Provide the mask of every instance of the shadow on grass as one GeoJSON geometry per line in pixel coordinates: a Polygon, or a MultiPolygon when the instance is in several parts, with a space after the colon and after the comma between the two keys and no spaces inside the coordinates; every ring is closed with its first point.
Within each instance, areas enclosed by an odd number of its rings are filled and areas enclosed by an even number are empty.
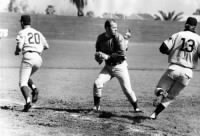
{"type": "Polygon", "coordinates": [[[44,110],[60,111],[63,111],[71,113],[85,113],[86,114],[92,111],[92,109],[72,109],[68,108],[70,109],[62,108],[58,108],[44,107],[33,107],[33,109],[44,110]]]}
{"type": "MultiPolygon", "coordinates": [[[[133,116],[129,115],[122,115],[114,113],[107,111],[97,111],[99,112],[94,111],[91,109],[86,109],[76,108],[78,109],[74,108],[73,109],[67,108],[69,109],[63,108],[46,107],[32,107],[31,109],[43,110],[47,110],[58,111],[62,112],[75,113],[82,114],[88,116],[88,115],[90,116],[94,115],[98,117],[99,118],[111,119],[112,118],[122,118],[130,120],[134,121],[133,122],[133,124],[135,124],[143,122],[143,121],[148,119],[150,118],[144,115],[141,115],[144,113],[137,113],[134,115],[133,113],[133,116]]],[[[17,106],[8,106],[4,105],[6,106],[0,106],[0,109],[5,110],[19,111],[19,107],[18,109],[17,106]]]]}
{"type": "Polygon", "coordinates": [[[144,114],[142,113],[135,113],[137,114],[132,116],[128,115],[122,115],[114,114],[111,112],[103,111],[99,114],[99,118],[113,118],[111,117],[124,118],[130,120],[134,121],[133,122],[133,124],[140,123],[144,121],[145,120],[149,119],[149,117],[145,115],[137,115],[140,114],[144,114]]]}
{"type": "Polygon", "coordinates": [[[80,108],[76,109],[75,108],[73,109],[59,108],[43,107],[35,107],[34,109],[50,110],[57,111],[63,111],[71,113],[76,113],[83,114],[87,116],[88,115],[92,116],[93,115],[97,116],[99,118],[103,118],[107,119],[112,118],[122,118],[130,120],[134,121],[133,122],[132,124],[135,124],[143,122],[145,120],[149,119],[149,117],[145,115],[141,115],[144,113],[140,112],[142,113],[135,113],[135,116],[133,113],[133,116],[129,115],[121,115],[107,111],[94,111],[91,109],[78,109],[80,108]]]}

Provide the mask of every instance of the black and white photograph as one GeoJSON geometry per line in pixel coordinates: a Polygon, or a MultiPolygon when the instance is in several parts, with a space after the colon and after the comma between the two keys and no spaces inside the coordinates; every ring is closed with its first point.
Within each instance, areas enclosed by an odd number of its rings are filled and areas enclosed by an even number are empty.
{"type": "Polygon", "coordinates": [[[200,136],[200,68],[199,64],[200,54],[200,0],[195,0],[0,0],[0,136],[200,136]]]}

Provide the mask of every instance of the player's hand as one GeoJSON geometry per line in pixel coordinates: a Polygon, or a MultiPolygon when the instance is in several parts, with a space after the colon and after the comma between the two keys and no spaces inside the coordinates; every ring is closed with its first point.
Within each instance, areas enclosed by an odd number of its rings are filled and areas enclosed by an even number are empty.
{"type": "Polygon", "coordinates": [[[105,60],[109,59],[110,56],[102,52],[96,52],[96,56],[97,56],[101,59],[105,60]]]}
{"type": "Polygon", "coordinates": [[[102,59],[99,53],[100,52],[96,52],[95,55],[95,59],[100,65],[103,61],[103,57],[102,59]]]}
{"type": "Polygon", "coordinates": [[[132,30],[128,29],[124,36],[125,39],[130,39],[131,37],[131,31],[132,30]]]}
{"type": "Polygon", "coordinates": [[[16,56],[20,54],[21,53],[17,51],[16,50],[14,54],[16,55],[16,56]]]}
{"type": "Polygon", "coordinates": [[[98,63],[99,65],[102,64],[103,60],[101,59],[96,59],[95,57],[95,59],[98,63]]]}

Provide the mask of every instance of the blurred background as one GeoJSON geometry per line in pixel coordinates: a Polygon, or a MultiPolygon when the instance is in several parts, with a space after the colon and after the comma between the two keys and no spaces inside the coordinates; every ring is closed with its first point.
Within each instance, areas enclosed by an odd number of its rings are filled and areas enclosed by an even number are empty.
{"type": "Polygon", "coordinates": [[[146,19],[150,20],[175,21],[181,21],[185,20],[189,16],[196,16],[200,22],[199,15],[200,17],[200,1],[198,0],[140,0],[0,0],[0,12],[28,13],[31,14],[46,14],[50,15],[71,16],[85,16],[99,18],[108,18],[113,17],[111,18],[126,19],[138,19],[142,20],[146,19]]]}
{"type": "MultiPolygon", "coordinates": [[[[194,16],[200,23],[200,0],[0,0],[0,28],[8,29],[8,38],[15,38],[16,34],[20,29],[19,17],[20,19],[21,14],[30,14],[32,18],[32,25],[37,29],[44,33],[47,38],[60,40],[91,41],[95,41],[98,34],[104,31],[103,24],[107,18],[115,18],[119,24],[119,31],[123,33],[127,30],[127,28],[131,29],[133,36],[130,41],[139,42],[160,42],[164,39],[168,38],[168,36],[175,32],[183,30],[184,22],[188,16],[194,16]]],[[[198,24],[197,33],[200,33],[200,26],[198,24]]]]}

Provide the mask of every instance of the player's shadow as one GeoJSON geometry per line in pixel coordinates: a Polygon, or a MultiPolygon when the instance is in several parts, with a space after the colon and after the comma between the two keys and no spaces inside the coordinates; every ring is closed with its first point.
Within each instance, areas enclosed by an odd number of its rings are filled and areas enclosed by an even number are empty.
{"type": "Polygon", "coordinates": [[[44,107],[33,107],[33,109],[44,110],[60,111],[63,111],[71,113],[85,113],[85,114],[89,113],[92,109],[77,109],[73,108],[75,109],[72,109],[68,108],[70,109],[62,108],[58,108],[44,107]]]}
{"type": "Polygon", "coordinates": [[[107,111],[100,111],[96,112],[91,109],[80,109],[82,108],[75,109],[77,108],[72,109],[60,108],[42,107],[35,107],[34,109],[50,110],[57,111],[64,111],[70,113],[75,113],[87,115],[94,115],[100,118],[108,118],[106,119],[113,118],[122,118],[130,120],[134,121],[133,122],[133,124],[135,124],[143,122],[145,120],[149,119],[149,117],[144,115],[143,113],[135,113],[135,116],[134,113],[131,115],[122,115],[114,113],[107,111]]]}
{"type": "MultiPolygon", "coordinates": [[[[45,107],[36,107],[34,106],[30,108],[30,111],[35,109],[38,110],[47,110],[58,111],[63,112],[61,111],[72,113],[81,113],[79,114],[85,113],[85,114],[89,113],[92,109],[73,109],[59,108],[45,107]]],[[[13,106],[7,105],[2,105],[4,106],[0,106],[0,109],[4,110],[19,111],[23,111],[23,107],[20,105],[13,105],[15,106],[11,105],[13,106]]]]}
{"type": "Polygon", "coordinates": [[[133,124],[140,123],[144,121],[145,120],[149,119],[149,117],[144,115],[139,115],[136,113],[138,115],[131,116],[133,115],[129,116],[131,115],[123,115],[113,114],[112,112],[102,111],[101,113],[100,111],[99,118],[113,118],[111,117],[124,118],[130,120],[134,121],[133,122],[133,124]]]}
{"type": "Polygon", "coordinates": [[[113,118],[122,118],[130,120],[134,121],[133,122],[133,124],[135,124],[143,122],[145,120],[149,119],[149,117],[141,114],[144,114],[142,113],[136,113],[135,116],[133,112],[133,116],[131,115],[121,115],[107,111],[100,111],[96,112],[91,109],[78,109],[80,108],[76,109],[75,108],[73,109],[59,108],[43,107],[35,107],[34,109],[52,110],[55,111],[63,111],[71,113],[75,113],[87,115],[94,115],[100,118],[108,118],[106,119],[113,118]]]}
{"type": "Polygon", "coordinates": [[[10,106],[12,105],[2,105],[1,107],[0,105],[0,109],[3,110],[17,111],[22,111],[21,108],[21,106],[17,105],[12,106],[14,105],[10,106]]]}
{"type": "MultiPolygon", "coordinates": [[[[140,123],[147,119],[148,119],[150,118],[144,115],[142,114],[144,113],[136,113],[134,116],[134,112],[132,115],[122,115],[114,113],[107,111],[100,111],[96,112],[91,109],[71,108],[63,108],[47,107],[33,107],[30,109],[43,110],[48,110],[64,112],[72,113],[76,113],[90,116],[94,115],[98,117],[99,118],[105,118],[109,119],[114,118],[122,118],[130,120],[134,121],[133,122],[133,124],[140,123]]],[[[6,110],[19,111],[20,111],[18,106],[0,106],[0,109],[6,110]]]]}
{"type": "Polygon", "coordinates": [[[132,120],[134,124],[135,123],[140,123],[145,120],[150,118],[144,115],[142,114],[144,113],[136,113],[134,116],[134,112],[132,115],[121,115],[107,111],[100,111],[96,112],[91,109],[85,109],[77,108],[79,109],[73,108],[74,109],[69,108],[69,109],[64,108],[60,108],[44,107],[35,107],[34,109],[50,110],[57,111],[63,111],[71,113],[76,113],[88,115],[95,115],[100,118],[114,118],[112,117],[119,118],[124,118],[130,120],[132,120]]]}

